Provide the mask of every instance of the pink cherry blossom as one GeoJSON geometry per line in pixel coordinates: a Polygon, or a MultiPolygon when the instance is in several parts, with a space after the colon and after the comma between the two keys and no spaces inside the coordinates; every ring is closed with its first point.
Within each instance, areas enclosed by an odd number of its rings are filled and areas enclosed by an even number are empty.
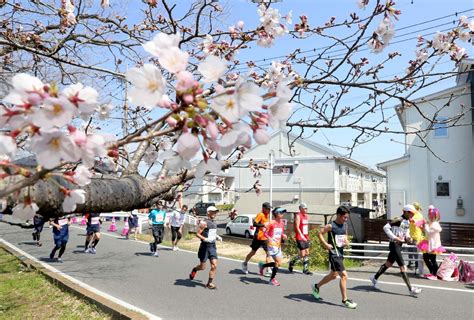
{"type": "Polygon", "coordinates": [[[28,220],[32,220],[35,214],[39,209],[36,203],[31,201],[28,203],[24,202],[20,202],[13,207],[12,211],[12,215],[18,219],[24,221],[28,220]]]}
{"type": "Polygon", "coordinates": [[[54,127],[61,127],[67,124],[77,115],[77,111],[75,106],[65,97],[50,97],[46,99],[45,98],[43,106],[41,109],[36,111],[32,120],[35,125],[39,127],[48,129],[54,127]]]}
{"type": "Polygon", "coordinates": [[[63,94],[74,104],[78,107],[80,112],[89,114],[95,111],[98,104],[97,100],[98,96],[98,92],[94,89],[90,87],[84,87],[81,83],[77,83],[69,86],[63,90],[63,94]]]}
{"type": "Polygon", "coordinates": [[[38,105],[41,101],[41,96],[44,92],[44,85],[41,80],[33,76],[31,76],[25,73],[19,73],[14,76],[11,81],[13,88],[2,100],[7,103],[10,103],[16,105],[20,105],[31,104],[31,102],[36,102],[38,105]],[[38,93],[41,94],[39,97],[38,93]],[[30,98],[31,94],[33,97],[30,98]],[[37,98],[40,97],[40,99],[37,98]]]}
{"type": "Polygon", "coordinates": [[[80,156],[78,148],[74,143],[71,137],[64,132],[57,129],[53,129],[50,131],[41,130],[41,135],[36,135],[32,140],[31,148],[36,153],[38,162],[42,166],[48,169],[51,169],[58,165],[63,161],[70,161],[74,162],[79,160],[80,156]]]}
{"type": "Polygon", "coordinates": [[[181,71],[176,74],[177,81],[176,86],[176,90],[179,91],[186,91],[193,88],[195,81],[192,74],[190,72],[186,71],[181,71]]]}
{"type": "Polygon", "coordinates": [[[64,199],[62,206],[64,212],[72,212],[77,208],[77,204],[84,204],[85,202],[85,191],[81,189],[74,189],[76,190],[72,190],[68,191],[64,199]]]}
{"type": "Polygon", "coordinates": [[[79,165],[74,171],[74,173],[72,177],[75,183],[80,186],[84,186],[91,183],[92,172],[84,165],[79,165]]]}
{"type": "Polygon", "coordinates": [[[270,137],[267,131],[264,129],[258,128],[260,129],[255,130],[253,134],[253,137],[257,144],[261,144],[260,145],[268,143],[270,137]]]}
{"type": "Polygon", "coordinates": [[[184,159],[187,160],[191,160],[196,154],[200,149],[200,145],[199,140],[194,134],[187,132],[186,132],[181,134],[181,135],[178,139],[176,145],[176,150],[179,155],[184,159]]]}
{"type": "Polygon", "coordinates": [[[217,126],[215,123],[216,122],[209,121],[206,127],[206,129],[207,133],[212,140],[216,140],[219,133],[217,126]]]}
{"type": "Polygon", "coordinates": [[[16,153],[17,149],[17,145],[15,139],[8,135],[0,134],[0,154],[5,154],[13,156],[16,153]]]}

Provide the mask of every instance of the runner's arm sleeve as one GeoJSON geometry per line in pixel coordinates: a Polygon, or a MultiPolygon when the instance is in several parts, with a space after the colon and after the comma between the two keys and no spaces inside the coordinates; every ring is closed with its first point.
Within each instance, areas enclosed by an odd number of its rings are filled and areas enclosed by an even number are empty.
{"type": "Polygon", "coordinates": [[[392,240],[396,239],[395,233],[394,235],[393,232],[392,232],[390,223],[387,223],[383,228],[384,231],[389,238],[390,239],[392,240]]]}

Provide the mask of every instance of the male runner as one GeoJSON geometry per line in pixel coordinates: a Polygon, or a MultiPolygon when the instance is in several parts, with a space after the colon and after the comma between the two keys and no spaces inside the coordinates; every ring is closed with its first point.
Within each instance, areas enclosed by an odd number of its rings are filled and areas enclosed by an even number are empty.
{"type": "MultiPolygon", "coordinates": [[[[246,274],[248,274],[248,262],[255,254],[258,249],[262,247],[265,252],[267,252],[267,239],[264,233],[265,229],[270,219],[270,211],[272,207],[270,203],[264,202],[262,205],[262,212],[258,213],[252,225],[257,228],[254,235],[253,240],[250,246],[251,250],[246,257],[242,265],[242,271],[246,274]]],[[[270,258],[267,253],[266,259],[266,263],[270,263],[270,258]]]]}
{"type": "Polygon", "coordinates": [[[68,242],[69,232],[68,228],[70,223],[70,219],[64,216],[60,218],[57,217],[49,223],[52,225],[53,229],[52,229],[55,246],[51,252],[49,257],[51,261],[54,261],[56,251],[59,249],[58,257],[56,261],[62,263],[62,256],[66,248],[67,242],[68,242]]]}
{"type": "Polygon", "coordinates": [[[340,206],[337,210],[336,215],[336,219],[320,230],[318,237],[328,252],[331,272],[327,275],[318,283],[313,286],[313,295],[316,299],[320,300],[320,288],[327,283],[337,278],[338,274],[340,278],[340,289],[342,297],[342,303],[347,307],[354,310],[358,304],[347,298],[347,292],[346,285],[348,276],[344,266],[343,248],[349,244],[347,233],[347,221],[351,210],[344,206],[340,206]],[[325,234],[328,234],[328,240],[323,239],[325,234]]]}
{"type": "Polygon", "coordinates": [[[162,242],[164,234],[164,224],[166,216],[166,211],[165,211],[161,202],[157,202],[156,208],[152,209],[148,216],[149,221],[152,228],[152,233],[154,238],[154,242],[150,243],[150,249],[154,256],[158,258],[159,254],[157,248],[158,244],[162,242]]]}
{"type": "Polygon", "coordinates": [[[299,251],[299,254],[290,260],[289,265],[289,271],[293,273],[294,266],[298,260],[303,259],[303,273],[308,275],[312,275],[312,272],[308,270],[309,260],[309,246],[310,248],[308,221],[307,210],[307,206],[304,202],[299,205],[299,213],[295,214],[294,226],[296,243],[299,251]]]}
{"type": "Polygon", "coordinates": [[[378,279],[384,272],[392,266],[395,261],[396,261],[400,269],[401,276],[406,284],[410,295],[415,296],[421,292],[422,288],[412,287],[406,272],[406,268],[401,250],[403,243],[411,242],[409,225],[411,220],[416,212],[416,210],[413,205],[406,205],[403,209],[403,213],[401,217],[397,217],[383,227],[384,232],[386,233],[390,240],[389,247],[389,254],[385,263],[381,266],[376,274],[369,276],[374,288],[378,289],[378,279]]]}
{"type": "Polygon", "coordinates": [[[85,252],[86,253],[96,254],[96,247],[100,239],[101,234],[100,233],[100,226],[102,222],[100,217],[100,213],[87,213],[86,216],[87,222],[86,229],[85,252]]]}
{"type": "Polygon", "coordinates": [[[32,232],[33,240],[37,242],[36,243],[37,247],[42,246],[42,244],[40,241],[40,235],[43,229],[43,228],[45,221],[44,217],[43,216],[39,214],[35,214],[33,218],[34,230],[33,234],[32,232]]]}
{"type": "Polygon", "coordinates": [[[270,277],[269,283],[275,286],[280,286],[280,284],[275,278],[282,260],[282,255],[281,244],[282,240],[286,239],[287,237],[284,233],[284,222],[282,221],[283,215],[286,211],[285,209],[278,207],[273,210],[274,218],[276,219],[271,221],[266,229],[265,234],[268,240],[267,251],[269,256],[273,259],[273,261],[265,264],[259,262],[259,269],[260,275],[264,276],[264,268],[272,268],[271,279],[270,277]]]}
{"type": "Polygon", "coordinates": [[[222,238],[217,233],[217,225],[215,220],[218,210],[215,206],[211,206],[207,208],[207,219],[201,220],[196,236],[201,240],[201,243],[198,252],[198,256],[200,263],[195,267],[194,267],[188,277],[192,280],[194,279],[198,271],[205,270],[206,266],[206,262],[209,258],[210,264],[209,279],[206,288],[211,289],[217,289],[213,282],[216,271],[218,257],[216,247],[216,240],[222,241],[222,238]]]}

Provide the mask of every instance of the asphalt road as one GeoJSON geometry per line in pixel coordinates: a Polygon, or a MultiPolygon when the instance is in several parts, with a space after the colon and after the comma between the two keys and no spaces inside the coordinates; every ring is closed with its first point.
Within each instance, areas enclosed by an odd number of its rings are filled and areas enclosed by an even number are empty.
{"type": "Polygon", "coordinates": [[[269,286],[267,279],[257,275],[257,265],[249,265],[251,273],[245,276],[240,270],[240,261],[220,258],[215,282],[219,289],[213,291],[204,288],[208,276],[206,271],[198,273],[194,282],[188,279],[189,272],[198,262],[196,252],[174,251],[161,247],[159,258],[151,257],[147,243],[120,239],[118,234],[108,235],[104,234],[98,246],[96,255],[83,253],[85,231],[80,226],[72,225],[67,250],[63,257],[64,263],[50,262],[48,256],[53,244],[51,230],[46,227],[42,232],[43,247],[36,247],[32,241],[31,230],[0,223],[0,237],[42,261],[83,282],[126,302],[164,319],[312,319],[316,318],[333,319],[349,318],[360,319],[474,319],[474,287],[462,284],[413,278],[412,283],[423,287],[423,292],[416,298],[410,296],[394,268],[381,278],[381,291],[374,291],[367,279],[372,270],[350,271],[350,279],[348,283],[348,296],[359,304],[355,311],[342,306],[337,280],[321,289],[322,301],[317,301],[312,297],[310,285],[320,280],[323,274],[308,276],[300,274],[290,274],[282,269],[278,276],[281,287],[269,286]]]}

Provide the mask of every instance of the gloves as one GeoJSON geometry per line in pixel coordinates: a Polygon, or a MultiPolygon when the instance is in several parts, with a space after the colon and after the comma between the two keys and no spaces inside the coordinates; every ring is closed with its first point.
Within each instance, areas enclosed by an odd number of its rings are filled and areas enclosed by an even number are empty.
{"type": "Polygon", "coordinates": [[[222,242],[223,240],[221,236],[217,235],[216,234],[216,238],[217,240],[222,242]]]}

